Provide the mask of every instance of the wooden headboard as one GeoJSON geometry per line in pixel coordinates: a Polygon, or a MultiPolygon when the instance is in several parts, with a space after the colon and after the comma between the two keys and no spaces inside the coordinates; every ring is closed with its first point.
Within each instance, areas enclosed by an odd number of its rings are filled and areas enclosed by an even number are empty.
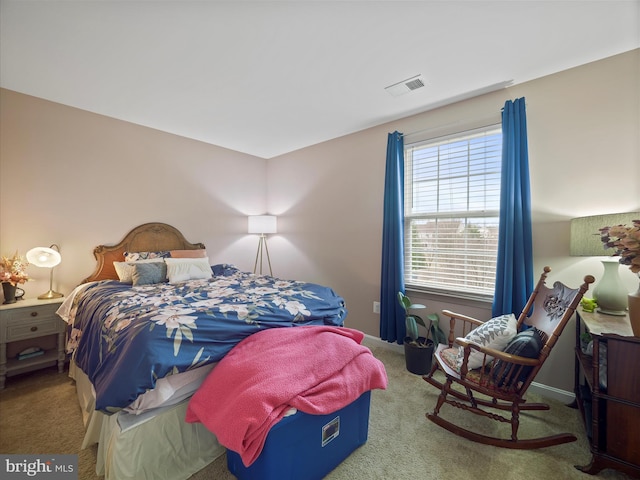
{"type": "Polygon", "coordinates": [[[95,272],[90,276],[83,280],[83,283],[101,280],[118,280],[113,261],[124,262],[124,252],[152,252],[170,250],[182,250],[205,249],[204,243],[189,243],[180,231],[167,224],[154,222],[144,224],[134,228],[118,244],[111,246],[101,245],[96,247],[93,252],[97,265],[95,272]]]}

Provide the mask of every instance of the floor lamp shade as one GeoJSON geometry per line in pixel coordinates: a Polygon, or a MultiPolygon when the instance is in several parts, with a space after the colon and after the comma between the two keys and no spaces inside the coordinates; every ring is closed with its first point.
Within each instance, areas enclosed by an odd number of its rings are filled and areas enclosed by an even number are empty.
{"type": "Polygon", "coordinates": [[[270,234],[277,233],[277,217],[270,215],[260,215],[256,216],[248,216],[248,233],[253,234],[270,234]]]}
{"type": "Polygon", "coordinates": [[[605,271],[593,290],[593,296],[598,305],[598,311],[605,314],[622,316],[626,314],[628,303],[628,293],[619,276],[619,259],[610,255],[611,250],[606,249],[601,239],[600,228],[629,224],[640,216],[639,212],[626,213],[600,215],[576,218],[571,220],[570,255],[575,256],[591,256],[608,257],[601,260],[605,271]]]}
{"type": "Polygon", "coordinates": [[[38,267],[46,268],[50,268],[50,286],[49,291],[39,296],[38,299],[51,299],[63,297],[63,294],[54,291],[52,287],[53,281],[53,268],[61,263],[61,256],[57,245],[54,244],[49,247],[36,247],[28,251],[26,255],[28,262],[38,267]]]}

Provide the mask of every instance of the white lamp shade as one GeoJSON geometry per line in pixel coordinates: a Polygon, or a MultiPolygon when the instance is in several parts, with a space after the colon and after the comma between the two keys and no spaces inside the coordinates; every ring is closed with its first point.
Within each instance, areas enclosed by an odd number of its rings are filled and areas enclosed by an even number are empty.
{"type": "Polygon", "coordinates": [[[253,234],[271,234],[277,232],[277,217],[270,215],[260,215],[256,216],[248,216],[248,233],[253,234]]]}
{"type": "Polygon", "coordinates": [[[45,247],[35,247],[27,252],[26,257],[28,262],[36,266],[40,267],[53,268],[61,262],[61,256],[59,252],[51,248],[45,247]]]}

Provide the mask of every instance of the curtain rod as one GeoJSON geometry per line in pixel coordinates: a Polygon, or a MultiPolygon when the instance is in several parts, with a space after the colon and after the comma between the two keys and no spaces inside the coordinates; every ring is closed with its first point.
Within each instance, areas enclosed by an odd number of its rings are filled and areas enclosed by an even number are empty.
{"type": "MultiPolygon", "coordinates": [[[[401,133],[400,135],[405,138],[415,135],[437,130],[456,125],[463,123],[459,120],[457,121],[442,125],[440,125],[419,130],[408,133],[401,133]]],[[[495,116],[487,117],[483,119],[476,121],[481,124],[474,128],[482,128],[497,124],[501,122],[501,117],[497,115],[495,116]]],[[[476,122],[464,122],[472,125],[476,122]]]]}
{"type": "MultiPolygon", "coordinates": [[[[471,91],[450,98],[432,105],[426,111],[445,106],[482,95],[504,89],[512,85],[514,80],[506,80],[471,91]]],[[[432,130],[458,124],[461,122],[457,121],[452,123],[448,124],[421,130],[401,135],[404,137],[426,132],[432,130]]],[[[488,123],[479,127],[488,126],[499,122],[493,122],[493,117],[490,117],[478,122],[491,122],[493,123],[488,123]]]]}
{"type": "MultiPolygon", "coordinates": [[[[512,85],[514,80],[506,80],[490,85],[471,91],[462,94],[432,105],[427,111],[445,106],[482,95],[504,89],[512,85]]],[[[461,123],[457,121],[448,124],[429,128],[405,134],[401,134],[401,136],[405,137],[418,134],[454,125],[461,123]]],[[[489,117],[478,122],[487,123],[476,128],[481,128],[502,122],[500,118],[497,122],[492,119],[495,117],[489,117]]]]}

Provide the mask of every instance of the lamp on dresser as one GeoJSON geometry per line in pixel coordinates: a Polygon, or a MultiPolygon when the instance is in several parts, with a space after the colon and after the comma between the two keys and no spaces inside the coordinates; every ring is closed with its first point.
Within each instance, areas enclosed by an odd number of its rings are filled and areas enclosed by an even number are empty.
{"type": "Polygon", "coordinates": [[[54,267],[61,263],[61,257],[58,245],[53,244],[49,247],[35,247],[28,251],[26,255],[28,262],[36,266],[50,269],[50,284],[49,291],[39,296],[38,299],[43,300],[58,298],[63,297],[63,294],[53,290],[53,271],[54,267]]]}
{"type": "Polygon", "coordinates": [[[268,215],[248,216],[248,234],[260,234],[258,247],[254,267],[254,273],[256,273],[258,264],[259,262],[260,266],[259,273],[262,274],[263,256],[263,250],[266,254],[269,270],[269,274],[273,276],[269,254],[266,234],[272,234],[277,232],[277,216],[268,215]]]}
{"type": "Polygon", "coordinates": [[[602,241],[601,230],[607,227],[627,224],[640,217],[640,212],[599,215],[571,219],[570,255],[575,256],[596,256],[601,258],[605,271],[593,291],[593,296],[597,303],[599,312],[608,315],[625,316],[628,305],[628,293],[619,275],[620,256],[609,256],[607,252],[608,246],[602,241]]]}

